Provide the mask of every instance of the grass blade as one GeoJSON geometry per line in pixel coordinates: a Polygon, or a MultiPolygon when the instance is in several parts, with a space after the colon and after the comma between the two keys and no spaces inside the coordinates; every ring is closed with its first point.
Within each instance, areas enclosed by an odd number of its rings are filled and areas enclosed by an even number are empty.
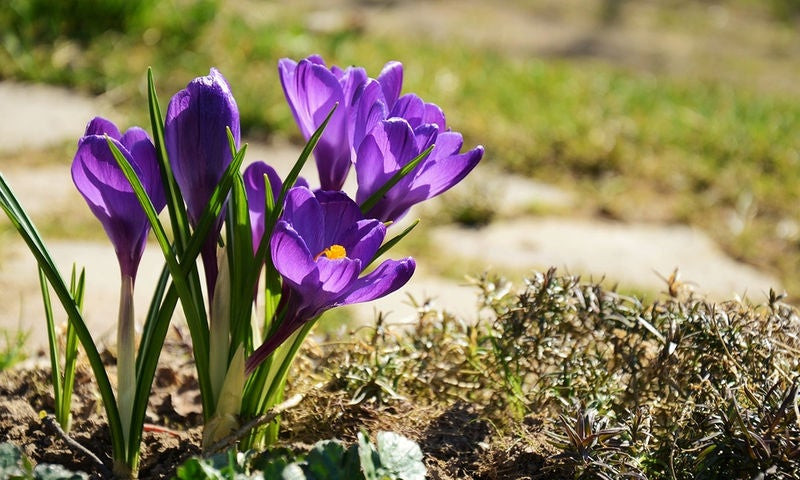
{"type": "Polygon", "coordinates": [[[0,172],[0,206],[6,214],[13,225],[23,238],[60,301],[76,331],[78,337],[85,351],[96,380],[106,412],[111,437],[112,449],[112,455],[115,461],[126,461],[124,439],[114,394],[99,353],[74,299],[71,295],[32,221],[18,202],[13,192],[6,181],[4,176],[0,172]]]}
{"type": "Polygon", "coordinates": [[[148,101],[152,132],[160,168],[162,182],[167,201],[167,205],[173,233],[175,240],[175,248],[179,255],[184,251],[190,235],[188,218],[184,202],[170,165],[165,143],[163,116],[158,101],[152,69],[148,67],[148,101]]]}
{"type": "Polygon", "coordinates": [[[61,374],[60,359],[57,335],[54,322],[52,306],[49,291],[49,284],[42,268],[40,266],[38,270],[42,299],[43,300],[48,339],[48,343],[51,367],[51,379],[53,388],[56,418],[62,428],[68,431],[66,422],[61,411],[63,386],[61,374]]]}

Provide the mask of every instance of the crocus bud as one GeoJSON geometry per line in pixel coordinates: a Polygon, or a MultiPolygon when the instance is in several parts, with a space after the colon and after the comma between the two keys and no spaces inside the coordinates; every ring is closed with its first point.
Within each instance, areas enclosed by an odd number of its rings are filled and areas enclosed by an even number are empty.
{"type": "Polygon", "coordinates": [[[150,224],[130,184],[117,164],[109,145],[110,140],[132,166],[156,210],[160,211],[166,204],[154,146],[145,131],[137,127],[130,128],[124,135],[109,121],[98,117],[92,120],[87,127],[85,135],[79,140],[78,149],[72,164],[71,171],[74,183],[85,199],[90,209],[101,223],[115,249],[122,274],[134,279],[143,253],[150,224]]]}
{"type": "MultiPolygon", "coordinates": [[[[172,97],[167,110],[164,135],[169,160],[182,195],[186,203],[189,219],[193,226],[197,224],[225,170],[233,159],[226,128],[231,130],[235,145],[239,148],[240,136],[239,111],[229,85],[219,71],[212,67],[208,76],[196,78],[172,97]]],[[[209,294],[212,298],[217,275],[216,264],[216,239],[222,224],[221,214],[204,244],[201,251],[209,294]]]]}

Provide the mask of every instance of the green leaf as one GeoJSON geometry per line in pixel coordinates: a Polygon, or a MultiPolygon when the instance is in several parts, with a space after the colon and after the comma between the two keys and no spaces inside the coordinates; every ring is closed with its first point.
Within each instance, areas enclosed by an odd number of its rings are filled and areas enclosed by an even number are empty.
{"type": "Polygon", "coordinates": [[[383,480],[380,476],[380,457],[377,451],[366,435],[359,431],[358,436],[358,442],[357,446],[361,469],[362,473],[366,480],[383,480]]]}
{"type": "Polygon", "coordinates": [[[234,449],[230,449],[208,458],[192,457],[177,469],[176,476],[177,480],[242,480],[252,478],[248,473],[250,460],[251,460],[253,453],[249,452],[244,453],[238,452],[234,449]]]}
{"type": "Polygon", "coordinates": [[[38,464],[33,471],[33,478],[36,480],[86,480],[90,477],[85,472],[74,472],[67,469],[60,465],[50,464],[38,464]]]}
{"type": "Polygon", "coordinates": [[[404,436],[393,432],[382,431],[377,434],[377,448],[381,463],[380,468],[384,478],[403,480],[424,480],[426,473],[426,469],[423,462],[423,454],[418,444],[404,436]]]}
{"type": "Polygon", "coordinates": [[[170,166],[164,138],[164,127],[163,118],[157,96],[152,69],[148,67],[148,99],[149,111],[154,142],[159,163],[162,182],[166,196],[168,209],[177,251],[180,255],[185,248],[190,234],[188,218],[184,202],[170,166]]]}
{"type": "Polygon", "coordinates": [[[0,443],[0,478],[11,480],[85,480],[89,478],[87,474],[83,472],[73,472],[59,465],[45,464],[40,464],[32,469],[31,463],[22,453],[16,445],[9,443],[0,443]]]}
{"type": "Polygon", "coordinates": [[[48,339],[48,343],[51,369],[51,377],[57,420],[63,429],[65,424],[63,415],[61,411],[63,389],[58,342],[49,290],[49,285],[43,269],[39,266],[38,271],[39,276],[41,293],[43,302],[48,339]]]}
{"type": "Polygon", "coordinates": [[[235,176],[237,176],[246,151],[246,145],[235,155],[212,193],[200,219],[179,262],[149,197],[129,162],[109,138],[108,143],[114,157],[134,191],[146,215],[161,248],[183,308],[192,339],[195,359],[200,385],[204,416],[208,417],[214,412],[208,367],[208,328],[202,296],[196,293],[192,283],[187,283],[187,276],[195,270],[195,260],[232,187],[235,176]]]}
{"type": "Polygon", "coordinates": [[[30,468],[24,469],[24,462],[22,454],[19,448],[13,444],[5,442],[0,444],[0,478],[30,478],[30,468]]]}
{"type": "Polygon", "coordinates": [[[316,443],[312,448],[301,465],[306,475],[309,480],[354,480],[362,478],[359,467],[358,456],[355,450],[349,455],[343,444],[337,440],[324,440],[316,443]]]}
{"type": "Polygon", "coordinates": [[[26,243],[59,299],[73,326],[87,356],[100,392],[108,420],[111,437],[112,455],[115,460],[127,462],[121,424],[113,391],[98,350],[84,321],[74,298],[71,294],[35,226],[17,199],[2,173],[0,173],[0,207],[6,214],[14,227],[26,243]]]}

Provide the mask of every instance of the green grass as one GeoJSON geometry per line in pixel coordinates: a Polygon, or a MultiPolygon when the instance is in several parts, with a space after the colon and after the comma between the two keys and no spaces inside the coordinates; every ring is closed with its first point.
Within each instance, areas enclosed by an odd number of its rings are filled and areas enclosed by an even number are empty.
{"type": "MultiPolygon", "coordinates": [[[[299,11],[273,7],[268,16],[244,15],[241,1],[229,9],[211,2],[165,2],[134,13],[129,23],[88,38],[57,38],[49,43],[38,41],[30,31],[21,30],[16,41],[6,34],[0,54],[0,77],[60,83],[93,93],[105,93],[137,123],[146,124],[142,111],[144,70],[153,65],[162,101],[213,65],[219,67],[231,82],[240,107],[244,131],[252,138],[278,136],[300,139],[282,95],[276,71],[276,59],[319,53],[332,63],[364,65],[375,76],[385,61],[396,58],[406,64],[405,91],[414,91],[444,107],[451,127],[464,133],[467,145],[485,144],[486,162],[577,190],[581,199],[576,215],[602,214],[622,219],[689,223],[706,229],[732,256],[775,272],[791,291],[800,289],[795,273],[800,262],[800,216],[796,207],[800,188],[800,92],[776,94],[761,90],[750,81],[719,76],[665,75],[588,60],[550,60],[513,57],[503,52],[412,36],[401,39],[363,34],[356,22],[328,32],[309,32],[299,11]]],[[[782,39],[787,28],[760,18],[757,27],[782,39]]],[[[0,11],[0,26],[13,20],[9,11],[0,11]]],[[[746,2],[729,2],[729,8],[755,8],[746,2]]],[[[742,54],[742,64],[757,60],[742,54]]]]}
{"type": "Polygon", "coordinates": [[[3,329],[0,332],[0,371],[7,369],[25,359],[27,355],[25,348],[26,343],[29,333],[20,329],[12,331],[3,329]]]}

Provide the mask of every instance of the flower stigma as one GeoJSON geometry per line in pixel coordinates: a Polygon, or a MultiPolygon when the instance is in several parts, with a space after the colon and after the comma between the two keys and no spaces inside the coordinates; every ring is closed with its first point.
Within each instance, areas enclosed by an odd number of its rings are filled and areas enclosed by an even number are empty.
{"type": "Polygon", "coordinates": [[[334,244],[329,247],[325,249],[314,257],[315,261],[319,259],[322,255],[326,257],[333,260],[339,259],[346,258],[347,254],[346,248],[338,244],[334,244]]]}

